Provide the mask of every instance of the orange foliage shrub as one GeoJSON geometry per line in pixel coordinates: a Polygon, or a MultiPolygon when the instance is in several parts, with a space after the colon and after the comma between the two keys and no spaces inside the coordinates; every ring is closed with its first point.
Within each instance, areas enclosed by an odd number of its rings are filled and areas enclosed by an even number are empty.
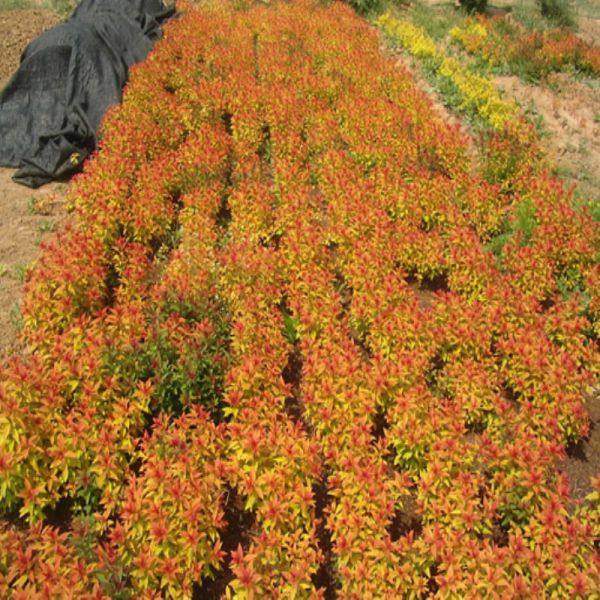
{"type": "Polygon", "coordinates": [[[162,597],[310,598],[489,597],[589,597],[600,583],[600,570],[595,542],[600,524],[597,491],[584,501],[574,499],[558,466],[567,445],[590,432],[584,401],[597,373],[599,231],[588,211],[574,207],[570,193],[541,168],[525,131],[517,148],[509,131],[499,135],[476,170],[470,163],[463,134],[440,121],[409,75],[381,55],[376,34],[347,7],[302,1],[239,9],[223,4],[192,9],[170,25],[145,64],[134,69],[122,103],[105,119],[101,149],[72,187],[73,223],[50,243],[26,285],[24,352],[7,360],[0,373],[0,590],[3,597],[153,598],[162,597]]]}

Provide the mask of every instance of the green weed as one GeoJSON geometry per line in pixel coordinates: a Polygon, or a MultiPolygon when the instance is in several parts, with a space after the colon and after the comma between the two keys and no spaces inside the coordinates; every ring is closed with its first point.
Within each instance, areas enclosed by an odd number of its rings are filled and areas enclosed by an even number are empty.
{"type": "Polygon", "coordinates": [[[573,27],[575,23],[574,18],[572,1],[568,0],[536,0],[541,13],[546,19],[559,26],[566,27],[573,27]]]}
{"type": "Polygon", "coordinates": [[[10,312],[10,320],[15,329],[19,331],[23,330],[24,324],[24,320],[19,303],[15,303],[12,308],[10,312]]]}
{"type": "Polygon", "coordinates": [[[381,7],[381,0],[347,0],[350,5],[355,9],[358,14],[365,15],[370,15],[379,11],[381,7]]]}
{"type": "Polygon", "coordinates": [[[38,232],[41,234],[49,233],[54,231],[55,229],[55,223],[51,222],[42,222],[38,227],[38,232]]]}
{"type": "Polygon", "coordinates": [[[516,207],[514,220],[510,222],[506,221],[503,228],[504,232],[493,238],[486,247],[498,257],[501,257],[503,249],[507,242],[516,235],[521,235],[521,245],[527,245],[530,241],[534,230],[538,223],[536,217],[536,210],[532,201],[527,199],[519,203],[516,207]]]}
{"type": "Polygon", "coordinates": [[[28,213],[34,215],[35,213],[36,215],[38,210],[37,203],[35,196],[30,196],[27,203],[28,213]]]}
{"type": "Polygon", "coordinates": [[[299,340],[298,326],[298,322],[288,311],[283,311],[283,334],[287,341],[292,344],[299,340]]]}
{"type": "Polygon", "coordinates": [[[27,264],[19,263],[14,266],[14,271],[17,278],[19,282],[24,283],[27,275],[28,270],[28,266],[27,264]]]}

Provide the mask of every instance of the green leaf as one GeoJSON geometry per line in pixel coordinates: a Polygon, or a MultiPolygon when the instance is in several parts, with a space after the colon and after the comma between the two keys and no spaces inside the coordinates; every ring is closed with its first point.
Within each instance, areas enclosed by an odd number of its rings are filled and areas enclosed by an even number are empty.
{"type": "Polygon", "coordinates": [[[284,329],[283,334],[287,341],[293,344],[299,340],[298,327],[299,323],[297,319],[290,314],[286,312],[283,313],[284,329]]]}

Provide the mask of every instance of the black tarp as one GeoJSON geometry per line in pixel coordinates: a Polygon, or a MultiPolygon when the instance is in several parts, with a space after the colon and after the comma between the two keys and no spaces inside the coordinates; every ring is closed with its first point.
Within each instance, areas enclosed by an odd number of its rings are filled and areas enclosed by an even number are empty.
{"type": "Polygon", "coordinates": [[[109,106],[120,102],[129,67],[145,58],[154,43],[161,35],[161,23],[175,12],[173,8],[166,8],[161,0],[83,0],[68,20],[47,31],[29,45],[22,56],[20,66],[0,95],[0,166],[19,167],[12,179],[29,187],[37,187],[53,179],[63,179],[81,168],[81,163],[96,147],[96,134],[102,118],[109,106]]]}

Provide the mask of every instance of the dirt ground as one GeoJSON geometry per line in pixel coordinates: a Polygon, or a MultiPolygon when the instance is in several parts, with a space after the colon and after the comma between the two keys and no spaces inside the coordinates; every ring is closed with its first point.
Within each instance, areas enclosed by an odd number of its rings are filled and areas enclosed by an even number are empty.
{"type": "Polygon", "coordinates": [[[566,474],[569,480],[573,499],[580,500],[592,491],[591,478],[600,476],[600,389],[598,389],[588,401],[586,405],[590,419],[590,433],[588,438],[568,448],[567,458],[559,465],[560,470],[566,474]]]}
{"type": "MultiPolygon", "coordinates": [[[[26,269],[39,254],[39,242],[49,235],[65,217],[64,202],[66,184],[51,184],[34,191],[12,181],[13,169],[0,169],[0,355],[15,345],[19,318],[18,303],[22,289],[22,280],[26,269]]],[[[12,11],[0,11],[0,89],[4,86],[10,76],[18,66],[21,53],[30,41],[60,20],[52,11],[41,9],[12,11]]]]}
{"type": "MultiPolygon", "coordinates": [[[[578,34],[585,42],[595,45],[600,45],[600,15],[595,17],[581,16],[577,19],[578,29],[578,34]]],[[[598,12],[600,13],[600,8],[598,12]]]]}
{"type": "Polygon", "coordinates": [[[52,11],[44,9],[31,9],[29,10],[0,11],[0,88],[2,88],[19,63],[21,54],[30,41],[37,37],[42,32],[60,21],[60,17],[52,11]]]}
{"type": "Polygon", "coordinates": [[[517,76],[496,77],[496,83],[509,97],[513,96],[534,122],[540,116],[542,120],[541,127],[545,135],[543,142],[550,152],[550,156],[558,166],[559,174],[567,180],[577,184],[578,190],[582,196],[600,201],[600,122],[597,117],[600,113],[600,87],[584,80],[578,81],[565,74],[555,74],[543,85],[524,84],[517,76]]]}

